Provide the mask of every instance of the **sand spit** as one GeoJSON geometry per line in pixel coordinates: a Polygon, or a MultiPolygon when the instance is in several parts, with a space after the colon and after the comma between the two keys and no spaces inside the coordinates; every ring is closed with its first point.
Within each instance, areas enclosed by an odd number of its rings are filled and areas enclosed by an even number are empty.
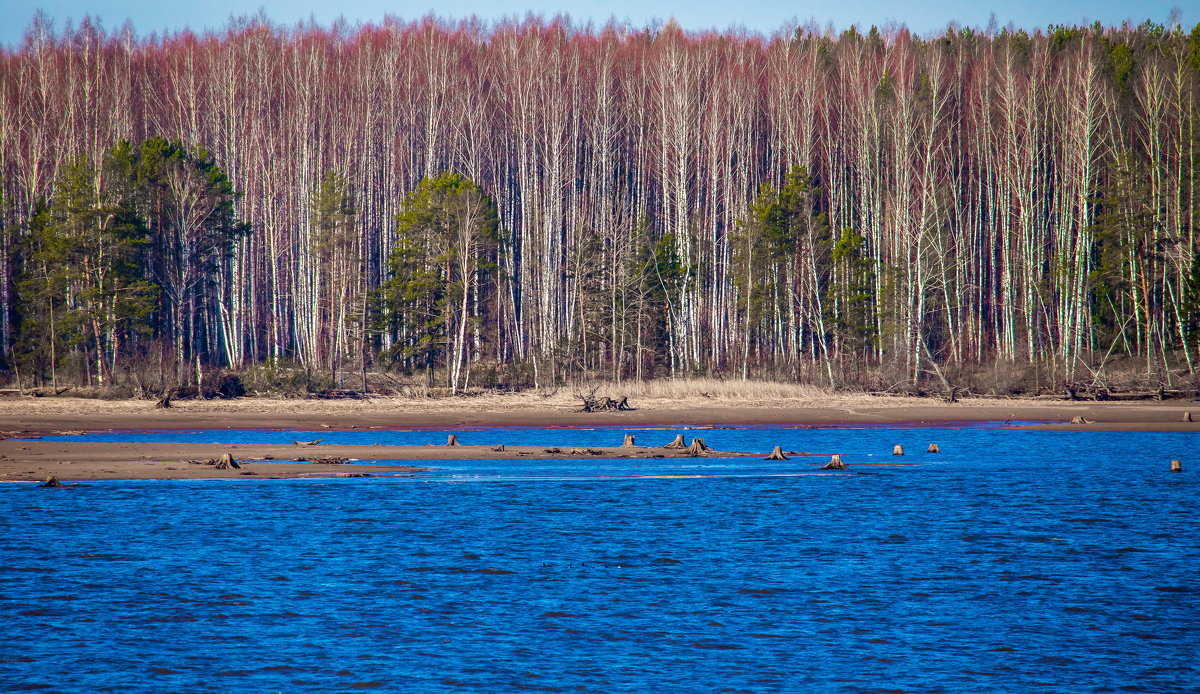
{"type": "MultiPolygon", "coordinates": [[[[1184,414],[1200,408],[1200,403],[1186,401],[1094,403],[1035,400],[966,400],[952,405],[919,398],[824,394],[767,401],[696,398],[647,398],[633,402],[633,411],[583,413],[569,394],[524,394],[419,400],[381,397],[358,400],[291,400],[250,398],[228,401],[184,401],[167,410],[156,409],[151,401],[111,401],[68,398],[0,398],[0,467],[0,481],[41,481],[53,474],[64,480],[113,479],[191,479],[411,473],[421,468],[405,465],[355,464],[355,460],[416,461],[480,458],[604,458],[689,457],[689,452],[661,448],[666,442],[637,436],[638,443],[654,446],[620,447],[618,432],[611,448],[505,446],[501,436],[487,445],[436,446],[230,445],[137,443],[77,443],[14,439],[33,436],[103,430],[206,429],[294,429],[303,431],[431,428],[452,431],[483,427],[614,427],[757,425],[796,426],[950,425],[959,422],[993,422],[1042,429],[1133,431],[1200,431],[1200,426],[1184,414]],[[224,470],[187,461],[216,459],[229,452],[243,467],[224,470]],[[309,461],[345,458],[350,462],[290,462],[302,457],[309,461]]],[[[751,455],[732,452],[714,452],[707,455],[751,455]]]]}

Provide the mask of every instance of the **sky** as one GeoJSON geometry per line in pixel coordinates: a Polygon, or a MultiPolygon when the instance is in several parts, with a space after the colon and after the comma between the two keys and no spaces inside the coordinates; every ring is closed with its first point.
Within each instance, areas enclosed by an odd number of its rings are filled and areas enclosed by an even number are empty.
{"type": "Polygon", "coordinates": [[[116,29],[129,19],[140,36],[189,28],[195,31],[221,28],[230,17],[257,13],[260,7],[272,21],[289,25],[310,19],[326,25],[342,16],[351,23],[379,22],[388,13],[407,20],[433,13],[443,17],[458,18],[476,15],[487,21],[533,13],[545,16],[566,13],[576,20],[602,24],[612,17],[640,26],[673,17],[686,30],[721,29],[737,26],[770,35],[786,24],[815,22],[822,27],[831,24],[839,31],[856,24],[863,29],[901,22],[918,34],[941,33],[951,21],[966,26],[986,28],[994,14],[997,27],[1043,28],[1050,24],[1102,23],[1119,24],[1125,20],[1167,22],[1174,8],[1180,8],[1180,22],[1189,29],[1200,21],[1200,9],[1193,0],[1142,1],[1116,0],[1021,0],[982,2],[939,0],[833,0],[765,3],[760,0],[579,0],[570,3],[559,0],[372,0],[265,0],[246,2],[231,0],[0,0],[0,44],[17,45],[34,14],[41,8],[57,28],[88,15],[99,18],[105,28],[116,29]]]}

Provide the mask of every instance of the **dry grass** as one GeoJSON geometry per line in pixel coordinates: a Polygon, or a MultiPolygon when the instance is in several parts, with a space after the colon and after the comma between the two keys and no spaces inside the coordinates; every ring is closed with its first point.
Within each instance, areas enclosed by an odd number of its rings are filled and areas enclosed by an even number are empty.
{"type": "Polygon", "coordinates": [[[576,388],[586,391],[598,386],[597,393],[626,396],[632,399],[693,401],[700,400],[710,400],[743,403],[789,400],[810,400],[829,396],[831,391],[817,386],[794,383],[756,380],[723,380],[708,378],[687,379],[660,379],[649,381],[595,382],[582,385],[576,388]]]}

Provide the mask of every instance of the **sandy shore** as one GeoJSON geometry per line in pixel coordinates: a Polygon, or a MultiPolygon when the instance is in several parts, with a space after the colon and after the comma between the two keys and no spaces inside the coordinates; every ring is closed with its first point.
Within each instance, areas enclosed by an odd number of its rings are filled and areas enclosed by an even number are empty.
{"type": "MultiPolygon", "coordinates": [[[[0,401],[0,435],[8,439],[49,434],[104,430],[153,429],[294,429],[302,431],[425,428],[449,430],[478,427],[578,426],[765,425],[798,426],[945,425],[957,422],[998,421],[1031,428],[1132,431],[1200,431],[1200,423],[1184,422],[1184,413],[1194,411],[1200,421],[1200,403],[1187,401],[1100,403],[1034,400],[968,400],[950,405],[926,399],[823,394],[811,397],[761,401],[741,399],[671,398],[634,400],[635,411],[582,413],[571,396],[522,394],[434,400],[379,398],[360,400],[284,400],[249,398],[231,401],[180,402],[170,409],[156,409],[151,401],[111,401],[65,398],[5,398],[0,401]]],[[[509,447],[502,453],[485,446],[232,446],[189,444],[111,444],[0,440],[0,481],[41,480],[52,474],[65,480],[118,479],[279,477],[413,472],[413,466],[264,462],[264,458],[287,461],[301,457],[388,460],[396,461],[512,457],[564,458],[678,456],[677,452],[657,448],[566,449],[549,453],[542,447],[509,447]],[[227,452],[245,463],[241,469],[223,470],[186,461],[213,459],[227,452]]]]}

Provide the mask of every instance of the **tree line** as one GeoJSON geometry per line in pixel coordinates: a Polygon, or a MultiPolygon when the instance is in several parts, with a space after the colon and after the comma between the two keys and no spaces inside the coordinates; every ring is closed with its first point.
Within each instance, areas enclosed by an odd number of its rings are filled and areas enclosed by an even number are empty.
{"type": "Polygon", "coordinates": [[[90,20],[57,31],[39,17],[21,45],[0,52],[0,366],[32,382],[105,385],[133,368],[156,368],[160,383],[197,384],[208,369],[287,363],[328,373],[344,385],[374,369],[415,373],[454,391],[498,383],[549,385],[581,373],[621,379],[707,375],[796,379],[836,385],[882,379],[915,383],[945,368],[1009,364],[1042,370],[1049,381],[1075,381],[1115,358],[1134,359],[1145,374],[1164,381],[1195,371],[1200,354],[1200,266],[1195,231],[1200,213],[1200,26],[1056,26],[1044,31],[952,29],[922,38],[902,28],[834,33],[804,26],[769,37],[736,31],[685,33],[675,25],[582,27],[561,19],[497,23],[387,20],[382,25],[280,28],[260,17],[235,20],[219,33],[137,37],[129,27],[108,33],[90,20]]]}

